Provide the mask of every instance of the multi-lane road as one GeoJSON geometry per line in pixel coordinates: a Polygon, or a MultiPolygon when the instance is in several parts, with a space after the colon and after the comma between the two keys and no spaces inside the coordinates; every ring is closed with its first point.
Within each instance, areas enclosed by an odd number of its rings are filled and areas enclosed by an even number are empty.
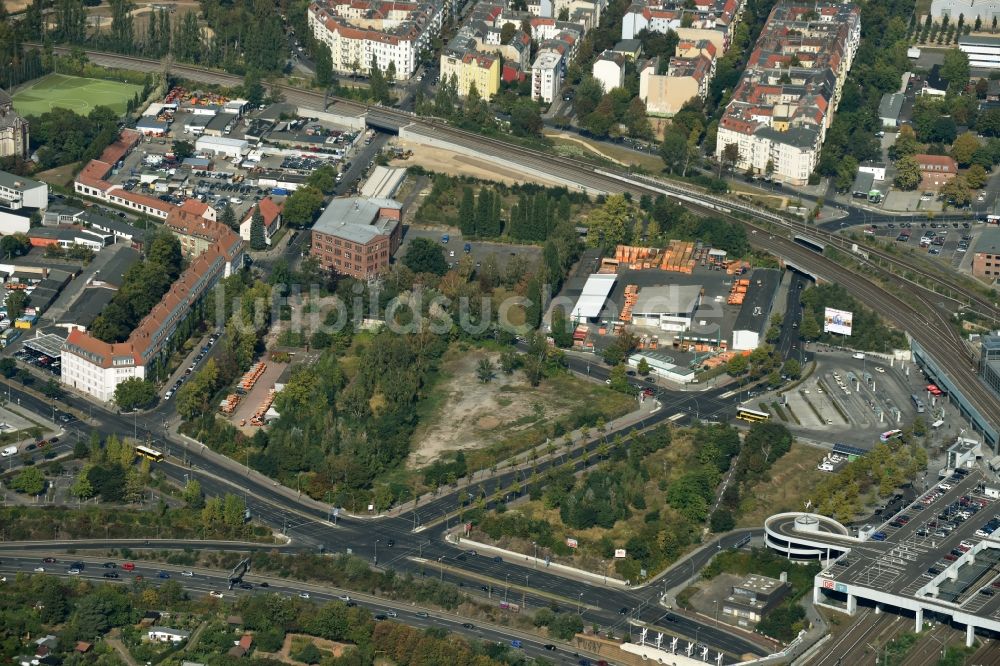
{"type": "Polygon", "coordinates": [[[513,640],[518,641],[519,647],[527,656],[540,657],[557,664],[576,664],[582,658],[599,659],[598,655],[589,654],[574,646],[554,639],[541,639],[538,635],[486,622],[470,622],[468,618],[447,611],[428,610],[405,603],[329,586],[292,581],[268,575],[258,575],[251,570],[242,579],[254,589],[244,589],[236,586],[230,591],[228,573],[224,571],[176,566],[134,560],[135,570],[125,571],[120,566],[124,561],[83,555],[55,555],[56,562],[43,562],[44,557],[26,552],[11,554],[4,552],[0,566],[0,576],[12,577],[20,573],[34,573],[39,566],[48,574],[89,580],[95,583],[131,584],[140,583],[155,585],[171,580],[179,582],[192,597],[216,596],[224,601],[234,601],[253,594],[273,594],[302,599],[304,603],[322,603],[337,600],[349,601],[368,609],[378,618],[423,628],[435,627],[464,635],[471,639],[492,641],[511,646],[513,640]],[[84,563],[84,568],[77,574],[69,574],[69,564],[84,563]],[[116,564],[113,568],[104,564],[116,564]]]}
{"type": "MultiPolygon", "coordinates": [[[[342,516],[335,527],[327,523],[329,508],[295,497],[295,493],[248,472],[236,463],[198,447],[170,441],[160,426],[165,410],[139,417],[98,411],[99,429],[109,432],[131,432],[161,440],[174,457],[189,461],[187,467],[172,462],[161,467],[169,476],[199,475],[207,492],[245,492],[258,516],[288,532],[298,542],[339,550],[348,547],[374,560],[375,540],[396,542],[390,555],[380,550],[379,564],[414,570],[438,567],[441,578],[447,575],[466,584],[489,578],[488,589],[502,578],[508,587],[525,576],[526,601],[545,604],[544,597],[531,595],[543,592],[588,605],[584,618],[609,626],[622,626],[627,618],[673,622],[680,634],[694,628],[702,640],[735,653],[760,650],[748,639],[677,616],[663,618],[661,611],[653,610],[660,590],[623,590],[564,578],[542,569],[484,557],[455,558],[456,551],[442,542],[436,528],[415,532],[414,527],[455,510],[466,488],[456,489],[403,514],[379,520],[342,516]]],[[[726,215],[738,213],[758,221],[751,239],[755,246],[764,248],[827,280],[843,283],[859,298],[913,335],[967,391],[967,398],[993,419],[1000,415],[1000,401],[980,384],[969,362],[969,353],[937,307],[938,296],[901,281],[902,297],[893,295],[855,271],[818,255],[761,226],[761,222],[787,230],[792,228],[784,218],[723,198],[711,196],[685,186],[605,171],[584,162],[568,159],[553,161],[551,155],[452,128],[441,122],[386,108],[373,109],[353,102],[337,100],[343,112],[363,114],[386,127],[407,125],[409,130],[550,174],[592,191],[674,195],[694,206],[726,215]]],[[[693,393],[660,392],[661,410],[647,417],[638,427],[651,425],[691,409],[707,418],[730,414],[733,404],[716,390],[693,393]]],[[[89,59],[98,64],[151,71],[168,67],[173,73],[197,80],[237,84],[241,79],[200,68],[88,51],[89,59]]],[[[324,95],[276,85],[289,101],[313,108],[324,106],[324,95]]],[[[67,397],[66,402],[80,414],[88,413],[89,405],[79,398],[67,397]]],[[[994,307],[973,293],[965,296],[985,311],[994,307]]],[[[508,471],[502,481],[509,484],[518,472],[508,471]]],[[[38,406],[43,414],[51,407],[45,403],[38,406]]],[[[900,258],[888,256],[884,260],[900,263],[900,258]]],[[[27,395],[25,402],[42,402],[27,395]]]]}

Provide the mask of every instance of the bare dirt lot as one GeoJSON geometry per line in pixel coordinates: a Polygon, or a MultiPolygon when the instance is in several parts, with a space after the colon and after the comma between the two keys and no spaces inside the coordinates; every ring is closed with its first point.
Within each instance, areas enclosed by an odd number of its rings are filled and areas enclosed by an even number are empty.
{"type": "Polygon", "coordinates": [[[342,656],[346,650],[354,646],[307,635],[288,633],[285,637],[281,650],[276,653],[267,653],[259,651],[255,653],[256,657],[266,657],[297,666],[308,666],[302,662],[296,661],[290,657],[293,641],[298,645],[311,642],[321,650],[330,652],[333,657],[338,658],[342,656]]]}
{"type": "Polygon", "coordinates": [[[536,183],[542,185],[559,186],[559,183],[520,173],[513,169],[502,167],[492,162],[456,153],[445,149],[430,147],[405,141],[397,140],[394,144],[413,151],[413,156],[406,160],[392,160],[391,166],[406,167],[416,164],[430,171],[455,176],[469,176],[481,179],[503,182],[507,184],[528,183],[536,183]]]}
{"type": "Polygon", "coordinates": [[[531,387],[519,370],[507,376],[497,368],[494,379],[488,383],[479,382],[476,373],[477,365],[482,358],[489,358],[498,367],[499,354],[477,350],[463,351],[456,348],[447,355],[442,367],[442,378],[428,416],[423,419],[414,436],[409,465],[417,469],[434,461],[444,452],[461,450],[465,451],[499,447],[519,449],[519,440],[529,436],[532,430],[546,425],[580,407],[597,405],[612,412],[625,413],[635,402],[622,394],[616,394],[602,386],[563,376],[547,379],[538,387],[531,387]]]}

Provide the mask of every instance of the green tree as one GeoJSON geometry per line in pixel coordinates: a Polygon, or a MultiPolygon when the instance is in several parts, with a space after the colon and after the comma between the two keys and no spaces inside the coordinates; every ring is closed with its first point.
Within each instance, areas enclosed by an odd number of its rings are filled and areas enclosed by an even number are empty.
{"type": "Polygon", "coordinates": [[[5,303],[7,310],[7,317],[12,320],[22,316],[29,302],[29,296],[22,290],[11,290],[8,291],[5,303]]]}
{"type": "Polygon", "coordinates": [[[323,202],[323,193],[314,187],[307,186],[298,188],[286,199],[283,211],[283,219],[289,226],[301,228],[311,224],[323,202]]]}
{"type": "Polygon", "coordinates": [[[986,170],[981,164],[973,164],[965,174],[965,178],[969,187],[977,190],[983,188],[986,184],[988,180],[988,175],[986,170]]]}
{"type": "Polygon", "coordinates": [[[153,383],[144,379],[133,377],[122,381],[116,387],[114,393],[114,401],[123,411],[148,408],[156,401],[157,395],[156,389],[153,383]]]}
{"type": "Polygon", "coordinates": [[[940,195],[945,198],[948,204],[960,207],[968,205],[971,203],[973,195],[971,189],[963,176],[957,176],[943,185],[939,191],[940,195]]]}
{"type": "Polygon", "coordinates": [[[637,367],[637,372],[644,376],[648,375],[651,371],[650,366],[645,357],[644,357],[639,360],[637,367]]]}
{"type": "Polygon", "coordinates": [[[952,146],[951,155],[962,168],[968,167],[975,152],[981,145],[976,133],[972,132],[965,132],[957,137],[952,146]]]}
{"type": "Polygon", "coordinates": [[[84,500],[92,498],[96,493],[88,477],[90,469],[90,465],[84,465],[74,479],[74,481],[70,488],[70,493],[79,499],[84,500]]]}
{"type": "Polygon", "coordinates": [[[955,94],[961,93],[969,83],[970,75],[970,69],[968,56],[965,52],[958,49],[950,49],[945,51],[943,64],[940,71],[941,77],[949,82],[948,91],[955,94]]]}
{"type": "Polygon", "coordinates": [[[443,275],[449,270],[442,246],[431,239],[425,238],[415,238],[408,246],[402,262],[416,273],[429,273],[439,275],[443,275]]]}
{"type": "Polygon", "coordinates": [[[172,145],[173,152],[177,160],[181,161],[193,156],[195,153],[195,147],[193,143],[185,140],[175,140],[172,145]]]}
{"type": "Polygon", "coordinates": [[[321,44],[314,51],[314,61],[317,83],[323,87],[329,86],[333,81],[333,67],[331,55],[329,50],[325,45],[321,44]]]}
{"type": "Polygon", "coordinates": [[[687,165],[689,152],[688,151],[688,139],[683,132],[676,130],[672,127],[665,132],[663,141],[660,146],[660,155],[667,169],[671,172],[677,175],[682,175],[687,165]]]}
{"type": "Polygon", "coordinates": [[[477,364],[476,373],[477,378],[480,382],[485,384],[491,382],[495,375],[495,367],[492,362],[487,358],[481,358],[477,364]]]}
{"type": "Polygon", "coordinates": [[[7,357],[0,359],[0,372],[5,378],[9,379],[13,377],[17,374],[18,370],[16,362],[13,358],[7,357]]]}
{"type": "Polygon", "coordinates": [[[39,495],[45,490],[46,482],[43,473],[37,467],[27,467],[20,471],[11,482],[11,487],[17,492],[29,495],[39,495]]]}
{"type": "Polygon", "coordinates": [[[200,509],[204,507],[204,497],[200,482],[196,479],[191,478],[185,485],[183,491],[183,499],[190,508],[195,509],[200,509]]]}
{"type": "Polygon", "coordinates": [[[306,183],[327,195],[334,193],[337,182],[336,180],[337,172],[335,167],[326,163],[324,165],[314,170],[310,175],[306,183]]]}
{"type": "Polygon", "coordinates": [[[741,157],[740,152],[739,145],[735,143],[729,143],[723,147],[720,158],[720,167],[719,176],[721,179],[722,171],[727,168],[732,168],[739,163],[741,157]]]}
{"type": "Polygon", "coordinates": [[[749,369],[749,362],[747,357],[741,354],[738,354],[731,357],[727,363],[727,373],[733,376],[739,376],[745,374],[749,369]]]}
{"type": "Polygon", "coordinates": [[[785,361],[782,368],[782,374],[783,374],[793,380],[798,379],[801,375],[801,365],[797,359],[792,358],[785,361]]]}
{"type": "Polygon", "coordinates": [[[463,235],[473,236],[476,232],[476,213],[474,192],[471,187],[465,186],[462,191],[462,199],[459,208],[459,216],[458,223],[463,235]]]}
{"type": "Polygon", "coordinates": [[[516,136],[529,137],[535,137],[539,136],[543,127],[543,123],[540,110],[537,103],[529,99],[518,99],[513,106],[511,110],[511,120],[510,122],[511,130],[516,136]]]}
{"type": "Polygon", "coordinates": [[[296,660],[308,664],[318,664],[322,659],[322,653],[310,640],[291,657],[296,660]]]}
{"type": "Polygon", "coordinates": [[[607,198],[602,206],[591,212],[588,221],[588,242],[593,245],[602,247],[606,249],[612,248],[619,244],[627,244],[631,239],[636,212],[632,204],[622,195],[612,195],[607,198]]]}
{"type": "Polygon", "coordinates": [[[911,191],[916,189],[919,185],[921,180],[921,174],[919,164],[915,158],[911,156],[907,156],[898,160],[896,164],[897,171],[897,175],[894,181],[894,185],[901,190],[911,191]]]}
{"type": "Polygon", "coordinates": [[[236,218],[235,212],[229,202],[227,201],[219,215],[219,221],[234,230],[238,231],[239,227],[239,224],[236,218]]]}
{"type": "Polygon", "coordinates": [[[259,207],[257,207],[254,212],[251,219],[250,234],[250,250],[260,251],[266,249],[268,246],[265,235],[263,215],[262,217],[259,207]]]}

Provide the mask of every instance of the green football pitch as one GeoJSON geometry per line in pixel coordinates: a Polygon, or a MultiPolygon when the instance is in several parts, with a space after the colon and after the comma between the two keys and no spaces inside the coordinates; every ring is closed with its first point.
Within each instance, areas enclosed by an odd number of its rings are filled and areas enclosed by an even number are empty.
{"type": "Polygon", "coordinates": [[[70,76],[61,74],[49,74],[17,91],[13,96],[14,109],[23,115],[39,115],[55,108],[67,108],[86,116],[95,106],[104,105],[121,114],[125,112],[127,103],[137,92],[141,93],[142,86],[105,80],[70,76]]]}

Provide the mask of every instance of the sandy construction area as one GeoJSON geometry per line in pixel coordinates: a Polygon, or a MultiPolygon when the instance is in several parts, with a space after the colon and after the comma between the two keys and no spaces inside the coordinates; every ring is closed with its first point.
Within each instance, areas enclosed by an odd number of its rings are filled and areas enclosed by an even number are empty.
{"type": "Polygon", "coordinates": [[[395,160],[390,163],[394,166],[404,167],[418,165],[428,170],[454,176],[470,176],[476,178],[503,182],[507,184],[534,183],[559,187],[560,183],[523,174],[514,169],[501,166],[490,161],[460,154],[442,148],[430,147],[401,140],[395,140],[394,144],[413,151],[413,156],[405,160],[395,160]]]}

